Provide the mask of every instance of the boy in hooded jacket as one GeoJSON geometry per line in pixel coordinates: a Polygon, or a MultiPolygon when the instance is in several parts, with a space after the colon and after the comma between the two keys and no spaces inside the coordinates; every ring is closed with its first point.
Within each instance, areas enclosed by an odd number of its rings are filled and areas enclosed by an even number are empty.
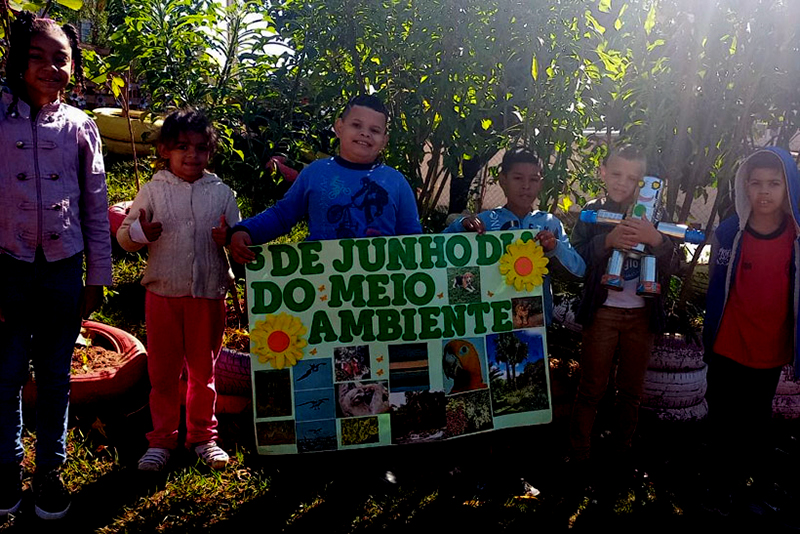
{"type": "Polygon", "coordinates": [[[800,175],[791,154],[781,149],[772,147],[756,151],[739,166],[734,185],[736,214],[722,221],[713,236],[706,313],[703,336],[708,366],[708,403],[714,459],[717,482],[730,488],[737,482],[744,482],[744,477],[755,475],[757,483],[767,453],[769,425],[772,414],[772,404],[783,365],[794,363],[795,379],[800,371],[798,345],[798,290],[800,286],[800,232],[798,202],[800,195],[800,175]]]}

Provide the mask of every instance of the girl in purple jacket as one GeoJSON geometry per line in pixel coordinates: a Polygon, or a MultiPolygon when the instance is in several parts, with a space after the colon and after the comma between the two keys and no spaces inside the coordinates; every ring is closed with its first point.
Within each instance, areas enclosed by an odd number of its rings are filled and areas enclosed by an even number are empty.
{"type": "Polygon", "coordinates": [[[87,317],[102,302],[103,286],[111,284],[111,247],[107,211],[105,175],[98,131],[93,121],[81,111],[61,103],[61,96],[74,72],[77,84],[82,81],[77,32],[72,26],[59,26],[51,20],[36,18],[28,12],[21,12],[12,23],[6,73],[10,94],[3,94],[0,103],[0,298],[0,500],[0,516],[17,512],[21,504],[22,459],[20,394],[32,361],[37,384],[36,425],[36,472],[34,478],[35,512],[42,519],[59,519],[66,514],[71,501],[60,476],[60,466],[67,460],[65,451],[72,351],[81,325],[81,317],[87,317]],[[85,287],[83,277],[84,259],[86,267],[85,287]]]}

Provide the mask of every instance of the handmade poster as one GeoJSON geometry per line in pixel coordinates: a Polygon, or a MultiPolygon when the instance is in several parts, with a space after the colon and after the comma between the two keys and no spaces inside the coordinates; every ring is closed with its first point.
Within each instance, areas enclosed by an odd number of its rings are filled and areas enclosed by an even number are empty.
{"type": "Polygon", "coordinates": [[[547,271],[547,260],[530,229],[502,232],[364,238],[256,246],[257,260],[247,266],[247,294],[251,338],[253,401],[258,452],[262,454],[294,454],[443,440],[501,428],[551,422],[551,410],[541,278],[547,271]]]}

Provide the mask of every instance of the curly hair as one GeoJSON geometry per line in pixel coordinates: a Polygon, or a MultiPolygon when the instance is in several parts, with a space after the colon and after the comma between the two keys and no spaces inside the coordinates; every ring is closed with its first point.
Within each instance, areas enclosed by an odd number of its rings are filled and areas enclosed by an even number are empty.
{"type": "Polygon", "coordinates": [[[27,94],[23,76],[28,67],[29,53],[32,38],[37,34],[44,33],[61,33],[66,37],[71,49],[74,67],[73,74],[76,86],[82,87],[84,81],[82,56],[79,47],[80,40],[76,28],[70,24],[59,26],[53,19],[37,18],[32,12],[22,11],[16,17],[10,27],[9,49],[6,68],[7,85],[13,94],[18,97],[27,94]]]}

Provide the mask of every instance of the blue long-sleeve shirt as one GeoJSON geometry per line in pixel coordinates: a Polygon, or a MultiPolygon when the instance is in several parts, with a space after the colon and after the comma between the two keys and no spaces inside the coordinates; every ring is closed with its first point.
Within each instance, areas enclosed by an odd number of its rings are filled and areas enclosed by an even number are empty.
{"type": "MultiPolygon", "coordinates": [[[[583,277],[586,267],[583,259],[572,246],[560,220],[551,214],[546,212],[535,210],[530,212],[521,220],[509,210],[503,207],[493,209],[479,213],[477,217],[482,221],[487,231],[513,230],[518,229],[547,230],[553,233],[557,241],[556,248],[545,254],[550,260],[548,267],[549,272],[560,272],[575,278],[583,277]]],[[[547,325],[552,320],[553,299],[550,276],[546,274],[543,285],[544,308],[547,325]]],[[[449,233],[465,232],[463,218],[454,222],[443,231],[449,233]]]]}
{"type": "Polygon", "coordinates": [[[318,240],[415,234],[423,233],[414,195],[408,182],[401,173],[384,164],[358,164],[349,162],[338,156],[313,162],[299,174],[295,182],[280,201],[261,213],[241,222],[237,227],[248,231],[254,244],[263,244],[290,232],[293,226],[302,219],[307,218],[309,223],[309,240],[318,240]]]}

